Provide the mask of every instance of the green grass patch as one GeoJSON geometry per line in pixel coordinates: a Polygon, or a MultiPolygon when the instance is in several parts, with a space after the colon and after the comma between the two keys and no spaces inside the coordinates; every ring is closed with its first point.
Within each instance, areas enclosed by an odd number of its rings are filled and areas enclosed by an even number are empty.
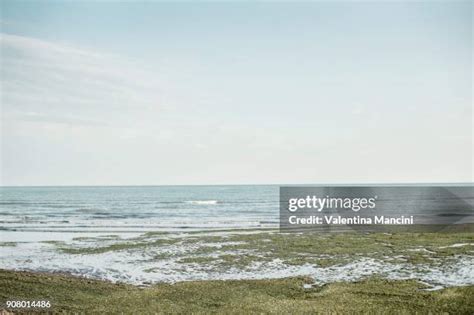
{"type": "Polygon", "coordinates": [[[65,276],[0,270],[0,287],[8,289],[0,291],[1,307],[5,308],[5,300],[50,300],[52,307],[49,312],[117,314],[168,314],[172,313],[189,314],[208,314],[212,313],[235,314],[292,314],[311,313],[332,314],[336,313],[411,314],[474,314],[474,286],[449,288],[438,291],[424,291],[424,285],[412,280],[408,281],[391,281],[375,278],[355,283],[336,283],[304,290],[303,284],[308,283],[310,279],[294,278],[267,280],[203,281],[156,285],[143,289],[132,286],[65,276]]]}

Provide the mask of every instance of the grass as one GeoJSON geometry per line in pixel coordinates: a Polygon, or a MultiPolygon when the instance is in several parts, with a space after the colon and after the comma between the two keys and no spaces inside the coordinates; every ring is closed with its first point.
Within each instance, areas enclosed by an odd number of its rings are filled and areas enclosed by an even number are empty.
{"type": "Polygon", "coordinates": [[[174,284],[162,284],[144,288],[68,276],[0,270],[0,288],[1,308],[5,309],[5,300],[50,300],[52,307],[49,312],[119,314],[153,314],[158,313],[207,314],[211,313],[242,314],[256,313],[261,314],[330,313],[439,314],[474,314],[474,286],[449,288],[438,291],[424,291],[424,285],[413,280],[407,281],[391,281],[375,278],[355,283],[337,283],[306,289],[302,286],[310,280],[303,278],[295,278],[264,280],[208,281],[182,282],[174,284]]]}

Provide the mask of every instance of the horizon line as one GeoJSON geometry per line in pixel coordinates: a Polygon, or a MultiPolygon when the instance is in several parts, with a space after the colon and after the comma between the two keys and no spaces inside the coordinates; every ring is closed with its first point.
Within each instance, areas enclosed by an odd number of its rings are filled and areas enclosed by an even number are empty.
{"type": "Polygon", "coordinates": [[[75,185],[0,185],[0,188],[63,188],[86,187],[174,187],[197,186],[278,186],[282,187],[287,186],[340,186],[344,185],[355,186],[372,186],[376,185],[399,186],[405,185],[409,186],[422,185],[448,186],[459,185],[474,185],[474,181],[469,182],[395,182],[387,182],[357,183],[351,182],[343,183],[260,183],[228,184],[111,184],[97,184],[75,185]]]}

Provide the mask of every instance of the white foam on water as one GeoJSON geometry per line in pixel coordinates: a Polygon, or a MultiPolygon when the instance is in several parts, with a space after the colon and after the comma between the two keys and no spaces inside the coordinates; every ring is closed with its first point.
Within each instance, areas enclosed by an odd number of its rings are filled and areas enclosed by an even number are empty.
{"type": "Polygon", "coordinates": [[[218,201],[216,200],[192,200],[190,201],[186,201],[184,202],[188,204],[201,205],[214,205],[218,203],[218,201]]]}
{"type": "Polygon", "coordinates": [[[113,234],[123,239],[132,238],[137,237],[143,233],[115,233],[114,231],[104,232],[63,232],[51,232],[47,233],[36,231],[2,231],[0,241],[3,242],[16,242],[20,243],[25,242],[33,242],[56,241],[62,241],[67,242],[71,241],[75,238],[85,237],[89,237],[94,238],[101,237],[113,234]]]}
{"type": "MultiPolygon", "coordinates": [[[[6,246],[0,247],[0,268],[15,270],[27,270],[51,272],[66,272],[74,275],[117,282],[123,282],[138,285],[166,282],[171,283],[180,281],[203,280],[224,280],[280,278],[300,276],[310,276],[316,285],[344,281],[356,281],[375,275],[394,280],[416,279],[432,286],[433,289],[451,286],[474,285],[474,256],[457,256],[437,266],[421,265],[414,265],[407,263],[395,263],[369,258],[359,258],[349,263],[327,267],[320,267],[314,264],[294,265],[289,265],[280,259],[275,259],[271,261],[256,261],[244,268],[233,267],[228,269],[217,268],[212,261],[206,264],[194,263],[182,264],[178,260],[204,246],[212,247],[218,249],[228,243],[208,243],[200,242],[190,245],[175,244],[160,246],[159,248],[126,250],[93,254],[71,254],[59,253],[53,244],[37,243],[19,243],[15,246],[6,246]],[[171,254],[171,258],[162,259],[158,258],[160,254],[171,254]]],[[[208,255],[217,260],[219,255],[208,255]]],[[[238,252],[220,252],[233,254],[238,252]]]]}
{"type": "Polygon", "coordinates": [[[457,248],[467,246],[474,246],[474,243],[457,243],[455,244],[451,244],[453,245],[438,247],[442,249],[445,248],[457,248]]]}

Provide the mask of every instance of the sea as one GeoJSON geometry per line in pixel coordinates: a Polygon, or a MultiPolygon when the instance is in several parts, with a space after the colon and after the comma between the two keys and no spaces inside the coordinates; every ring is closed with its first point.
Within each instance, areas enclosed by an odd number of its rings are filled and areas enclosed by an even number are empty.
{"type": "MultiPolygon", "coordinates": [[[[244,229],[275,228],[279,227],[280,185],[218,185],[214,186],[103,186],[73,187],[0,187],[0,227],[4,238],[7,231],[13,232],[74,233],[84,232],[99,233],[139,233],[149,231],[161,231],[165,232],[203,230],[244,229]]],[[[412,185],[405,189],[404,197],[387,206],[398,209],[405,214],[414,214],[421,218],[425,217],[416,211],[421,209],[419,199],[432,199],[431,203],[424,202],[424,208],[436,209],[436,220],[445,220],[458,221],[452,203],[441,204],[435,193],[427,193],[422,186],[412,185]]],[[[474,222],[474,212],[472,208],[474,196],[474,186],[470,185],[467,191],[464,186],[463,194],[469,193],[462,201],[468,202],[469,209],[464,209],[461,222],[474,222]]],[[[453,199],[450,194],[442,196],[445,202],[453,199]]],[[[430,217],[435,213],[431,209],[430,217]]]]}
{"type": "Polygon", "coordinates": [[[0,216],[1,227],[4,231],[65,232],[110,232],[131,233],[147,231],[177,231],[182,230],[263,228],[278,226],[279,186],[264,185],[260,186],[170,186],[58,187],[1,187],[0,216]]]}

